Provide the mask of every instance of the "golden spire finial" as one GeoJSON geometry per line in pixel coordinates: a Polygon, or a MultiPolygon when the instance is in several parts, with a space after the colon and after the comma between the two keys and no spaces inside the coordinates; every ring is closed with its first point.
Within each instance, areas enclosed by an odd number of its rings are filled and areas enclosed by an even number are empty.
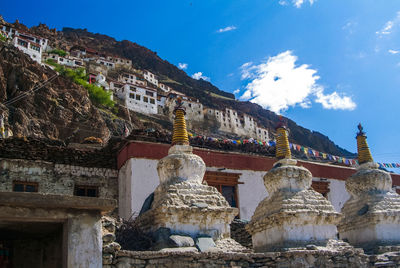
{"type": "Polygon", "coordinates": [[[185,118],[184,119],[185,112],[185,108],[181,105],[183,104],[181,98],[177,98],[176,102],[177,105],[174,110],[175,120],[174,118],[173,132],[172,145],[189,145],[188,133],[187,132],[185,118]]]}
{"type": "Polygon", "coordinates": [[[282,118],[284,117],[280,116],[279,121],[276,127],[277,132],[276,143],[276,156],[279,160],[284,158],[289,159],[291,158],[291,151],[289,145],[287,128],[284,123],[282,118]]]}
{"type": "Polygon", "coordinates": [[[373,159],[369,148],[366,139],[367,138],[366,136],[362,126],[360,122],[358,126],[359,131],[356,136],[357,142],[358,158],[359,164],[365,163],[368,162],[373,162],[373,159]]]}

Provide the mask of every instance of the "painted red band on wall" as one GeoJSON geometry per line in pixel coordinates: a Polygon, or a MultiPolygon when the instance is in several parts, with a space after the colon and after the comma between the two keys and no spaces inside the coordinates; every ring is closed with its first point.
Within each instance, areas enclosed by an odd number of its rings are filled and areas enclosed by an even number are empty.
{"type": "MultiPolygon", "coordinates": [[[[201,157],[204,161],[207,167],[212,167],[241,170],[266,171],[270,170],[277,160],[272,157],[250,155],[237,153],[223,152],[205,149],[193,148],[193,152],[201,157]]],[[[118,155],[118,170],[126,163],[126,161],[131,158],[141,158],[157,160],[167,156],[170,145],[166,144],[136,141],[132,141],[123,148],[118,155]]],[[[298,160],[298,165],[306,168],[316,177],[344,180],[353,174],[357,171],[353,168],[316,163],[298,160]]],[[[400,186],[400,174],[391,174],[393,182],[393,185],[400,186]]]]}

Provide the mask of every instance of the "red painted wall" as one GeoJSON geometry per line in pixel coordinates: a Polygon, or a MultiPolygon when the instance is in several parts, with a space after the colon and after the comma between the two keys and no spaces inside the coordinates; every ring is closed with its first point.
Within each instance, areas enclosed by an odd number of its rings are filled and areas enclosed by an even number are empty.
{"type": "MultiPolygon", "coordinates": [[[[224,152],[197,148],[193,148],[193,152],[201,157],[202,157],[207,167],[218,167],[230,169],[262,171],[267,171],[271,169],[276,160],[275,158],[271,157],[258,156],[245,154],[224,152]]],[[[129,158],[142,158],[158,160],[166,156],[167,156],[170,145],[165,144],[136,141],[132,141],[123,148],[118,155],[118,170],[122,167],[129,158]]],[[[357,171],[354,168],[330,165],[326,164],[316,163],[299,160],[297,165],[306,167],[312,173],[314,177],[329,178],[333,179],[344,180],[357,171]]],[[[400,186],[400,174],[391,174],[393,182],[393,185],[400,186]]]]}

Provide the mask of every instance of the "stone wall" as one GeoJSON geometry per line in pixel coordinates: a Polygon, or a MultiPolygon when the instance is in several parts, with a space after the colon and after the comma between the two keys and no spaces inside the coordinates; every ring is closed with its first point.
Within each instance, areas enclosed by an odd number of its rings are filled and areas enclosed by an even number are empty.
{"type": "Polygon", "coordinates": [[[74,195],[74,191],[75,185],[95,186],[98,187],[98,197],[105,198],[118,199],[118,171],[113,169],[101,168],[93,168],[60,164],[36,160],[8,159],[0,158],[0,191],[5,192],[12,192],[13,181],[32,182],[38,182],[38,193],[69,195],[74,195]]]}
{"type": "Polygon", "coordinates": [[[250,234],[245,228],[246,224],[248,224],[248,221],[238,219],[234,219],[230,225],[231,231],[231,238],[232,238],[243,246],[251,249],[252,247],[252,238],[250,234]]]}
{"type": "Polygon", "coordinates": [[[145,252],[119,251],[115,264],[103,267],[129,268],[134,267],[148,268],[153,267],[195,268],[202,267],[292,267],[296,268],[305,267],[370,267],[370,259],[359,249],[352,249],[350,248],[339,251],[331,250],[295,250],[286,252],[262,253],[225,253],[211,252],[205,253],[183,252],[145,252]]]}
{"type": "Polygon", "coordinates": [[[118,150],[118,140],[114,139],[109,141],[107,146],[104,147],[98,146],[102,149],[94,149],[92,145],[79,145],[83,148],[74,148],[71,146],[66,146],[63,141],[31,138],[32,137],[24,138],[12,137],[14,138],[0,139],[0,158],[36,160],[42,160],[67,165],[71,165],[87,167],[95,167],[115,169],[116,167],[116,153],[118,150]]]}

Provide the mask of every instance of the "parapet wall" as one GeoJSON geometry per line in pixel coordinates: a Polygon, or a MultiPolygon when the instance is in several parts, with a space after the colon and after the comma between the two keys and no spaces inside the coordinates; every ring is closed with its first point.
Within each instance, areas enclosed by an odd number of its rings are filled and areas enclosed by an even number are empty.
{"type": "Polygon", "coordinates": [[[371,267],[370,258],[360,249],[345,249],[340,251],[330,250],[302,250],[283,252],[257,253],[230,253],[208,252],[204,253],[192,252],[146,252],[120,251],[118,252],[115,264],[103,266],[109,268],[113,267],[117,268],[146,267],[175,268],[226,267],[291,267],[295,268],[306,267],[371,267]]]}

